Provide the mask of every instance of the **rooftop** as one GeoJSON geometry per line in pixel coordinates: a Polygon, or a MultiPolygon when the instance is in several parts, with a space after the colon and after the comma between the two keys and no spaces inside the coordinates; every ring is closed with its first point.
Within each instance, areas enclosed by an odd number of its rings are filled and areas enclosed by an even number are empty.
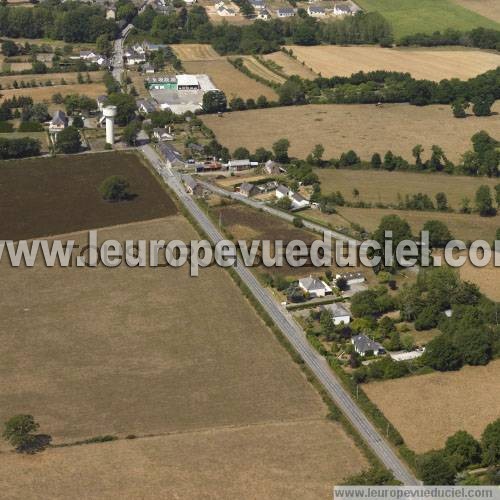
{"type": "Polygon", "coordinates": [[[357,351],[365,353],[369,351],[377,351],[383,349],[381,344],[371,339],[367,335],[361,334],[356,336],[352,337],[352,341],[357,351]]]}

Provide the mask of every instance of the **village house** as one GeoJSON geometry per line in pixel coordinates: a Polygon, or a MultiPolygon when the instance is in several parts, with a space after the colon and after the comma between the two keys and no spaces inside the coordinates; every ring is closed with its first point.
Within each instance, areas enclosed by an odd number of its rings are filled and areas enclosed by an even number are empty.
{"type": "Polygon", "coordinates": [[[269,12],[266,8],[261,8],[263,9],[259,9],[257,15],[257,19],[263,20],[267,20],[271,19],[271,16],[269,12]]]}
{"type": "Polygon", "coordinates": [[[186,192],[189,194],[197,196],[201,196],[204,194],[204,190],[203,186],[194,179],[191,175],[186,174],[181,176],[181,178],[185,186],[186,192]]]}
{"type": "Polygon", "coordinates": [[[333,14],[336,16],[354,15],[354,12],[352,8],[348,5],[339,4],[335,4],[333,10],[333,14]]]}
{"type": "Polygon", "coordinates": [[[264,167],[264,171],[266,174],[273,175],[279,175],[280,173],[280,168],[278,164],[272,160],[268,160],[265,164],[264,167]]]}
{"type": "Polygon", "coordinates": [[[279,18],[287,18],[295,16],[295,11],[293,8],[289,7],[284,7],[276,10],[276,13],[279,18]]]}
{"type": "Polygon", "coordinates": [[[155,102],[153,100],[149,99],[137,99],[136,102],[137,108],[140,113],[144,114],[148,114],[152,113],[157,110],[157,106],[155,102]]]}
{"type": "Polygon", "coordinates": [[[240,171],[248,169],[256,166],[259,164],[256,162],[251,162],[250,159],[243,159],[239,160],[229,160],[229,161],[226,165],[229,171],[240,171]]]}
{"type": "Polygon", "coordinates": [[[322,17],[326,16],[326,12],[324,8],[320,6],[317,6],[309,5],[307,9],[307,12],[309,16],[314,17],[322,17]]]}
{"type": "Polygon", "coordinates": [[[127,49],[124,53],[124,55],[126,59],[126,64],[129,66],[142,64],[146,62],[146,58],[144,54],[141,54],[132,49],[127,49]]]}
{"type": "Polygon", "coordinates": [[[167,141],[171,141],[175,139],[174,135],[170,133],[170,129],[164,128],[154,128],[153,131],[153,136],[158,142],[167,141]]]}
{"type": "Polygon", "coordinates": [[[294,193],[289,197],[292,203],[291,204],[291,210],[294,211],[304,209],[309,207],[310,206],[310,202],[308,200],[298,193],[294,193]]]}
{"type": "Polygon", "coordinates": [[[332,304],[328,304],[320,307],[321,310],[326,311],[330,313],[332,317],[334,325],[338,325],[342,324],[346,325],[350,323],[351,319],[350,313],[346,306],[341,303],[334,303],[332,304]]]}
{"type": "Polygon", "coordinates": [[[236,16],[236,12],[232,9],[221,2],[222,4],[223,5],[219,5],[216,9],[217,14],[222,17],[229,17],[236,16]]]}
{"type": "Polygon", "coordinates": [[[367,355],[371,355],[373,352],[373,355],[378,356],[385,353],[385,352],[381,344],[371,339],[367,335],[362,334],[352,337],[351,342],[354,347],[355,352],[363,357],[367,355]]]}
{"type": "Polygon", "coordinates": [[[301,289],[308,294],[312,298],[324,297],[328,294],[332,294],[332,288],[320,279],[311,276],[299,280],[298,284],[301,289]]]}
{"type": "Polygon", "coordinates": [[[65,112],[61,110],[57,110],[54,114],[49,124],[49,133],[56,135],[61,131],[65,129],[68,125],[68,118],[65,112]]]}
{"type": "Polygon", "coordinates": [[[183,159],[181,154],[172,146],[164,142],[159,142],[158,147],[168,166],[172,168],[173,167],[181,168],[185,167],[185,162],[183,159]]]}
{"type": "Polygon", "coordinates": [[[106,19],[108,19],[112,20],[116,19],[116,8],[112,6],[112,7],[107,8],[106,13],[106,19]]]}
{"type": "Polygon", "coordinates": [[[256,195],[259,191],[257,187],[254,184],[246,182],[243,182],[239,187],[239,192],[242,196],[249,197],[256,195]]]}
{"type": "Polygon", "coordinates": [[[148,62],[149,63],[144,64],[142,68],[143,73],[148,74],[153,74],[155,73],[155,69],[152,64],[148,62]]]}
{"type": "Polygon", "coordinates": [[[289,188],[283,185],[279,185],[276,189],[275,195],[277,199],[282,199],[280,198],[288,197],[290,192],[289,188]]]}

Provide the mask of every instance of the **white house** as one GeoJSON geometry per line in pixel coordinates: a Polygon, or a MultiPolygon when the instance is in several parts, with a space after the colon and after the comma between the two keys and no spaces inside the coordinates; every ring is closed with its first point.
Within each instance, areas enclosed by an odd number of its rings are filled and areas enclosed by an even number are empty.
{"type": "Polygon", "coordinates": [[[276,10],[276,13],[279,18],[287,18],[295,16],[295,11],[293,8],[289,7],[285,7],[276,10]]]}
{"type": "Polygon", "coordinates": [[[333,10],[333,14],[336,16],[354,15],[354,11],[349,5],[341,4],[335,4],[333,10]]]}
{"type": "Polygon", "coordinates": [[[254,167],[258,166],[258,162],[251,162],[250,159],[243,159],[239,160],[229,160],[229,161],[226,165],[229,171],[239,171],[248,169],[254,167]]]}
{"type": "Polygon", "coordinates": [[[79,58],[83,60],[90,60],[96,58],[99,54],[96,53],[92,51],[80,51],[80,53],[79,58]]]}
{"type": "Polygon", "coordinates": [[[303,291],[308,293],[310,297],[314,298],[319,297],[323,297],[327,295],[332,293],[332,289],[324,282],[316,278],[311,276],[299,280],[298,285],[303,291]]]}
{"type": "Polygon", "coordinates": [[[116,17],[116,11],[115,7],[109,7],[106,11],[106,19],[114,20],[116,17]]]}
{"type": "Polygon", "coordinates": [[[56,134],[61,131],[65,129],[68,125],[68,118],[64,111],[58,109],[54,114],[49,124],[49,132],[52,134],[56,134]]]}
{"type": "Polygon", "coordinates": [[[307,9],[307,12],[309,16],[314,17],[324,17],[326,16],[326,12],[324,8],[320,6],[317,6],[309,5],[307,9]]]}
{"type": "Polygon", "coordinates": [[[170,129],[162,128],[154,128],[153,131],[153,136],[156,140],[161,141],[170,141],[174,140],[174,136],[170,131],[170,129]]]}
{"type": "Polygon", "coordinates": [[[289,196],[289,197],[292,203],[291,204],[291,209],[292,211],[304,209],[310,206],[310,202],[301,195],[298,193],[294,193],[290,195],[289,196]]]}
{"type": "Polygon", "coordinates": [[[261,8],[263,9],[259,9],[257,15],[257,19],[266,20],[272,19],[271,18],[271,16],[269,12],[266,8],[261,8]]]}
{"type": "Polygon", "coordinates": [[[218,7],[216,11],[219,16],[224,17],[231,17],[236,16],[236,12],[232,9],[223,4],[223,5],[218,7]]]}
{"type": "Polygon", "coordinates": [[[360,356],[364,356],[368,354],[372,353],[376,356],[385,353],[385,352],[381,344],[371,339],[367,335],[362,334],[352,337],[351,342],[353,344],[355,352],[357,352],[360,356]]]}
{"type": "Polygon", "coordinates": [[[275,194],[276,198],[279,199],[290,196],[289,195],[289,188],[283,185],[279,185],[276,189],[275,194]]]}
{"type": "Polygon", "coordinates": [[[334,325],[346,324],[345,325],[349,324],[351,320],[351,316],[349,311],[346,306],[340,303],[334,303],[332,304],[328,304],[320,307],[321,309],[330,313],[332,317],[334,325]]]}
{"type": "Polygon", "coordinates": [[[125,58],[126,57],[127,61],[127,65],[135,65],[142,64],[146,62],[146,58],[144,54],[141,54],[137,52],[133,49],[127,49],[124,53],[125,58]]]}

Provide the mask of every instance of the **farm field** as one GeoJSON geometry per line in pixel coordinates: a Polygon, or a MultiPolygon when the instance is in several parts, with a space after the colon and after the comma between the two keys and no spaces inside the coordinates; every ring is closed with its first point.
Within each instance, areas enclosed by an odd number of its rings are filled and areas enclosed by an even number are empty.
{"type": "Polygon", "coordinates": [[[28,89],[6,89],[2,90],[0,100],[12,98],[14,96],[28,95],[33,98],[33,102],[51,102],[51,99],[54,94],[59,93],[65,96],[71,94],[84,94],[90,97],[94,98],[107,93],[103,83],[92,83],[90,84],[55,85],[54,86],[30,88],[28,89]]]}
{"type": "Polygon", "coordinates": [[[187,61],[182,63],[188,73],[208,74],[216,86],[220,89],[224,91],[229,101],[232,97],[240,97],[244,99],[253,98],[255,99],[262,95],[266,96],[269,100],[275,100],[277,96],[275,92],[269,87],[250,78],[235,68],[224,58],[214,60],[187,61]]]}
{"type": "Polygon", "coordinates": [[[283,72],[289,76],[297,75],[305,79],[314,79],[319,76],[306,65],[301,64],[300,62],[281,51],[273,53],[261,56],[266,60],[271,61],[275,63],[281,67],[283,72]]]}
{"type": "MultiPolygon", "coordinates": [[[[360,200],[373,203],[398,203],[398,192],[403,199],[408,194],[424,193],[429,195],[433,200],[438,192],[444,192],[447,196],[449,206],[454,209],[459,209],[461,201],[465,196],[473,201],[477,189],[482,185],[489,185],[492,190],[498,182],[497,178],[458,176],[444,174],[416,173],[412,172],[339,169],[314,169],[321,182],[322,190],[326,193],[339,190],[348,201],[355,201],[353,189],[358,189],[360,200]]],[[[484,224],[486,218],[481,218],[484,224]]]]}
{"type": "Polygon", "coordinates": [[[176,44],[171,46],[176,54],[182,62],[197,61],[203,61],[220,59],[220,55],[215,51],[211,45],[207,44],[176,44]]]}
{"type": "Polygon", "coordinates": [[[321,420],[283,422],[217,429],[132,440],[126,440],[98,445],[53,449],[36,456],[22,456],[18,454],[0,454],[0,481],[3,486],[3,494],[13,500],[39,497],[64,500],[68,498],[133,499],[155,500],[159,498],[191,499],[195,498],[240,499],[266,498],[270,500],[293,499],[308,500],[328,498],[333,484],[366,465],[364,458],[352,448],[352,444],[338,425],[321,420]],[[23,481],[12,481],[21,474],[23,481]]]}
{"type": "Polygon", "coordinates": [[[368,72],[378,70],[383,70],[401,72],[409,72],[414,78],[438,81],[445,79],[457,78],[465,80],[500,66],[500,54],[498,53],[466,48],[409,48],[386,48],[371,46],[332,46],[290,46],[297,58],[315,71],[325,77],[340,76],[347,76],[360,71],[368,72]]]}
{"type": "Polygon", "coordinates": [[[57,234],[166,216],[177,212],[174,202],[169,199],[154,177],[146,170],[138,156],[132,153],[104,153],[99,155],[91,154],[68,158],[63,156],[3,162],[0,166],[0,239],[8,239],[17,240],[57,234]],[[99,184],[110,175],[122,175],[126,177],[137,197],[126,203],[114,204],[103,201],[98,191],[99,184]]]}
{"type": "MultiPolygon", "coordinates": [[[[445,223],[454,237],[465,241],[481,239],[491,242],[495,239],[496,231],[500,224],[500,216],[492,217],[480,217],[479,215],[469,214],[432,212],[383,209],[372,208],[368,209],[361,208],[339,207],[337,216],[322,213],[316,210],[308,210],[304,214],[331,224],[335,226],[338,222],[338,217],[342,216],[347,221],[358,224],[371,232],[377,228],[383,216],[395,214],[406,220],[410,224],[413,234],[417,235],[428,220],[438,220],[445,223]]],[[[347,227],[350,225],[344,223],[347,227]]]]}
{"type": "Polygon", "coordinates": [[[431,34],[436,31],[444,31],[448,29],[467,31],[480,27],[495,29],[499,29],[499,24],[477,13],[462,7],[452,0],[422,0],[418,2],[411,0],[359,0],[358,5],[366,11],[377,11],[381,14],[392,24],[394,32],[396,38],[417,33],[427,33],[431,34]]]}
{"type": "MultiPolygon", "coordinates": [[[[34,139],[38,139],[41,144],[41,150],[42,154],[44,153],[48,153],[49,149],[49,141],[48,136],[46,131],[42,132],[19,132],[15,131],[10,133],[1,133],[0,138],[4,138],[9,139],[29,137],[34,139]]],[[[1,181],[0,182],[0,191],[2,190],[1,181]]],[[[1,166],[0,168],[0,178],[1,180],[1,166]]],[[[1,201],[0,204],[1,207],[1,201]]]]}
{"type": "Polygon", "coordinates": [[[467,9],[475,12],[500,24],[500,10],[499,5],[497,0],[452,0],[457,4],[467,9]]]}
{"type": "Polygon", "coordinates": [[[258,76],[274,83],[281,84],[285,82],[285,79],[269,69],[254,57],[252,56],[242,56],[244,66],[252,73],[258,76]]]}
{"type": "MultiPolygon", "coordinates": [[[[241,145],[252,151],[259,147],[271,148],[273,143],[284,136],[291,142],[290,154],[304,159],[319,142],[325,147],[325,158],[338,157],[344,152],[353,149],[364,159],[369,160],[374,152],[382,154],[389,150],[412,161],[411,149],[417,144],[422,144],[426,150],[424,156],[428,154],[433,143],[441,146],[450,160],[457,161],[464,152],[470,149],[470,139],[473,134],[484,129],[496,138],[500,138],[500,121],[496,115],[482,118],[472,117],[460,120],[453,117],[449,106],[433,106],[417,107],[404,104],[385,105],[381,107],[360,104],[356,105],[317,105],[295,106],[227,113],[223,119],[213,115],[202,116],[203,120],[215,133],[219,142],[232,151],[241,145]]],[[[500,101],[493,108],[495,112],[500,112],[500,101]]]]}
{"type": "MultiPolygon", "coordinates": [[[[65,73],[35,74],[0,76],[0,83],[3,89],[11,88],[14,82],[14,81],[21,82],[21,81],[28,82],[34,81],[38,84],[43,84],[50,80],[55,86],[59,86],[61,79],[65,80],[67,84],[77,84],[78,72],[69,72],[65,73]]],[[[90,72],[88,73],[93,83],[101,82],[103,77],[104,72],[90,72]]],[[[30,93],[35,89],[29,88],[31,89],[23,89],[25,93],[30,93]]],[[[82,72],[82,77],[86,80],[87,76],[87,72],[82,72]]],[[[54,87],[50,86],[49,89],[54,87]]]]}
{"type": "MultiPolygon", "coordinates": [[[[479,286],[482,292],[492,300],[500,302],[500,267],[495,267],[493,261],[487,266],[480,268],[474,266],[469,262],[468,262],[459,269],[461,278],[474,283],[479,286]]],[[[500,257],[497,253],[497,259],[499,259],[500,257]]]]}
{"type": "Polygon", "coordinates": [[[500,360],[495,360],[486,366],[466,367],[457,372],[436,373],[393,380],[366,384],[363,388],[370,398],[382,411],[401,434],[409,448],[419,453],[443,447],[446,439],[458,430],[466,430],[478,439],[485,427],[499,417],[500,411],[500,399],[490,397],[500,392],[500,360]]]}

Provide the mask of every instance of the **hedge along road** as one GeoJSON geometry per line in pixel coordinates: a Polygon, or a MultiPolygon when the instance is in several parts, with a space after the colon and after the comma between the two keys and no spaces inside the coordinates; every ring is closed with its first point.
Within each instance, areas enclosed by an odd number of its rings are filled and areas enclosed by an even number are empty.
{"type": "MultiPolygon", "coordinates": [[[[392,471],[395,477],[405,485],[419,485],[420,483],[411,473],[402,461],[374,427],[354,401],[331,370],[324,358],[319,355],[309,344],[303,331],[288,312],[279,305],[265,288],[261,285],[250,271],[238,261],[233,268],[274,322],[324,387],[332,399],[344,414],[385,466],[392,471]]],[[[225,239],[208,217],[185,191],[177,175],[168,167],[164,163],[152,147],[146,144],[141,150],[165,182],[176,195],[214,245],[225,239]]]]}

